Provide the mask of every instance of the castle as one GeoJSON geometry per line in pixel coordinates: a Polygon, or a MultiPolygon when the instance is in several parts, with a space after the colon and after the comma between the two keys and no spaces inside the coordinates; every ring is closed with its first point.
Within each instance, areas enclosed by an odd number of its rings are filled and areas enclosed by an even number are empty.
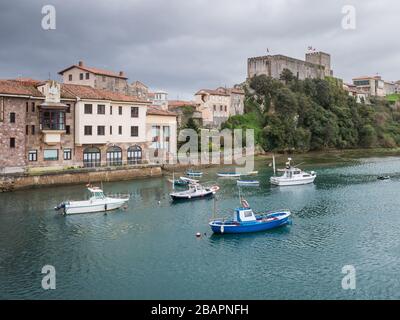
{"type": "Polygon", "coordinates": [[[322,52],[313,52],[305,54],[305,61],[281,55],[270,55],[248,58],[247,77],[251,78],[256,75],[265,75],[279,80],[281,74],[284,69],[289,69],[298,79],[303,80],[307,78],[319,78],[323,79],[327,76],[333,76],[333,71],[331,68],[331,59],[330,54],[322,52]]]}

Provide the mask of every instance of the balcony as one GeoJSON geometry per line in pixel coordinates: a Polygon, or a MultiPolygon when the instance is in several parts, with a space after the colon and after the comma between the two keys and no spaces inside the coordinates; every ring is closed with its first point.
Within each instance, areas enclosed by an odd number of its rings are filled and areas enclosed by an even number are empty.
{"type": "Polygon", "coordinates": [[[65,134],[66,130],[65,125],[65,110],[45,108],[40,110],[40,129],[44,136],[44,142],[48,145],[55,145],[61,142],[61,135],[65,134]]]}

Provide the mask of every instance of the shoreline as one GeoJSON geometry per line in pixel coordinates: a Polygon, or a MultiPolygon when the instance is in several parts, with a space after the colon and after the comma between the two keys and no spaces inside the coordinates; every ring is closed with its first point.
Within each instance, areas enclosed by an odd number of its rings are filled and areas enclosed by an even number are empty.
{"type": "MultiPolygon", "coordinates": [[[[159,177],[175,172],[182,172],[192,167],[198,168],[225,167],[233,166],[236,164],[195,164],[154,164],[140,165],[132,167],[119,167],[81,168],[69,169],[54,171],[42,171],[34,173],[24,173],[4,175],[0,176],[0,193],[44,187],[68,185],[95,182],[102,182],[132,180],[159,177]]],[[[306,167],[310,164],[322,164],[326,165],[343,163],[363,158],[400,156],[400,148],[377,148],[373,149],[348,149],[342,150],[332,149],[320,151],[312,151],[305,153],[275,153],[277,163],[284,163],[288,157],[294,157],[297,162],[306,162],[306,167]]],[[[272,159],[273,152],[267,152],[254,154],[254,160],[257,161],[272,159]]]]}

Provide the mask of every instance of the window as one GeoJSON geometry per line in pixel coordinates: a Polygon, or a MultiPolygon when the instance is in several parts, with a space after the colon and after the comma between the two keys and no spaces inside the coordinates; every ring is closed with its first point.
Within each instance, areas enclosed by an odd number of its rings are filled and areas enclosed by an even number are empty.
{"type": "Polygon", "coordinates": [[[97,126],[97,135],[105,135],[105,126],[97,126]]]}
{"type": "Polygon", "coordinates": [[[34,135],[35,135],[35,125],[32,125],[31,128],[31,134],[34,135]]]}
{"type": "Polygon", "coordinates": [[[92,148],[88,148],[84,149],[83,155],[83,159],[84,167],[95,167],[100,166],[101,162],[101,154],[99,149],[94,147],[92,148]]]}
{"type": "Polygon", "coordinates": [[[86,73],[86,79],[89,79],[90,75],[89,77],[89,73],[86,73]]]}
{"type": "Polygon", "coordinates": [[[168,126],[163,126],[163,130],[164,144],[163,148],[167,151],[169,152],[170,150],[170,127],[168,126]]]}
{"type": "Polygon", "coordinates": [[[15,148],[15,138],[10,138],[10,148],[15,148]]]}
{"type": "Polygon", "coordinates": [[[70,135],[70,125],[66,125],[66,134],[69,135],[70,135]]]}
{"type": "Polygon", "coordinates": [[[216,110],[216,105],[213,106],[214,110],[215,112],[216,110]]]}
{"type": "Polygon", "coordinates": [[[102,76],[102,81],[105,82],[106,81],[106,77],[104,76],[102,76]]]}
{"type": "Polygon", "coordinates": [[[121,135],[122,135],[122,126],[119,126],[118,129],[118,134],[121,135]]]}
{"type": "Polygon", "coordinates": [[[85,104],[84,107],[84,113],[87,114],[92,114],[92,104],[85,104]]]}
{"type": "Polygon", "coordinates": [[[111,105],[110,106],[110,115],[112,115],[112,113],[113,109],[111,105]]]}
{"type": "Polygon", "coordinates": [[[30,103],[26,102],[26,113],[30,112],[29,111],[29,104],[30,103]]]}
{"type": "Polygon", "coordinates": [[[112,135],[112,126],[110,126],[109,131],[110,131],[110,135],[112,135]]]}
{"type": "Polygon", "coordinates": [[[127,151],[128,157],[128,164],[134,164],[141,163],[142,159],[142,150],[140,146],[136,145],[135,146],[129,147],[127,151]]]}
{"type": "Polygon", "coordinates": [[[84,135],[92,135],[92,126],[84,126],[84,135]]]}
{"type": "Polygon", "coordinates": [[[31,110],[33,114],[35,111],[35,102],[32,102],[31,106],[31,110]]]}
{"type": "Polygon", "coordinates": [[[107,165],[112,166],[118,165],[122,165],[122,149],[116,146],[114,146],[107,149],[107,165]]]}
{"type": "Polygon", "coordinates": [[[72,79],[72,74],[69,74],[68,78],[70,82],[71,80],[72,82],[73,77],[72,79]]]}
{"type": "Polygon", "coordinates": [[[131,136],[133,137],[137,137],[138,135],[138,126],[131,126],[131,136]]]}
{"type": "Polygon", "coordinates": [[[37,161],[37,150],[31,150],[30,152],[29,150],[28,157],[28,161],[37,161]]]}
{"type": "Polygon", "coordinates": [[[15,123],[16,116],[14,112],[11,112],[10,115],[10,123],[15,123]]]}
{"type": "Polygon", "coordinates": [[[51,161],[58,160],[58,149],[45,149],[44,152],[44,160],[47,161],[51,161]]]}
{"type": "Polygon", "coordinates": [[[225,112],[227,112],[227,106],[225,104],[225,112]]]}
{"type": "Polygon", "coordinates": [[[220,105],[220,111],[223,111],[223,107],[224,106],[220,105]]]}
{"type": "Polygon", "coordinates": [[[71,111],[71,105],[70,104],[66,104],[67,106],[66,113],[70,113],[71,111]]]}
{"type": "Polygon", "coordinates": [[[29,133],[29,125],[26,125],[26,135],[30,134],[29,133]]]}
{"type": "Polygon", "coordinates": [[[97,105],[97,114],[105,114],[105,105],[97,105]]]}
{"type": "Polygon", "coordinates": [[[131,107],[131,116],[132,118],[136,118],[138,117],[139,109],[138,107],[131,107]]]}
{"type": "Polygon", "coordinates": [[[159,149],[160,147],[160,126],[152,126],[152,141],[151,148],[155,149],[159,149]]]}
{"type": "Polygon", "coordinates": [[[122,106],[119,106],[118,109],[119,111],[119,115],[122,115],[122,106]]]}
{"type": "Polygon", "coordinates": [[[83,80],[84,76],[83,73],[80,73],[80,80],[83,80]]]}
{"type": "Polygon", "coordinates": [[[41,127],[39,127],[43,130],[65,130],[65,111],[53,110],[46,111],[41,111],[40,116],[40,123],[41,127]]]}
{"type": "Polygon", "coordinates": [[[63,152],[63,159],[66,160],[71,160],[72,158],[72,149],[67,148],[69,149],[64,149],[63,152]]]}

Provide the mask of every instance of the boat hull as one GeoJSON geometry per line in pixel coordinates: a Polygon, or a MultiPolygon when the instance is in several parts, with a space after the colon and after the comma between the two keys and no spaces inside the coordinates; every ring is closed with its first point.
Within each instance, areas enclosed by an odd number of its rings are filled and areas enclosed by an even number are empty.
{"type": "Polygon", "coordinates": [[[102,212],[114,210],[121,208],[127,201],[128,200],[119,200],[121,201],[116,201],[93,204],[82,202],[83,203],[78,203],[66,204],[64,210],[64,214],[67,215],[75,214],[88,213],[102,212]]]}
{"type": "Polygon", "coordinates": [[[288,179],[277,177],[271,177],[270,181],[272,185],[285,186],[301,185],[313,183],[316,177],[315,175],[309,177],[297,179],[288,179]]]}
{"type": "Polygon", "coordinates": [[[195,200],[207,198],[214,196],[214,192],[210,192],[208,193],[207,193],[199,195],[174,195],[172,194],[170,195],[173,201],[180,201],[191,200],[195,200]]]}

